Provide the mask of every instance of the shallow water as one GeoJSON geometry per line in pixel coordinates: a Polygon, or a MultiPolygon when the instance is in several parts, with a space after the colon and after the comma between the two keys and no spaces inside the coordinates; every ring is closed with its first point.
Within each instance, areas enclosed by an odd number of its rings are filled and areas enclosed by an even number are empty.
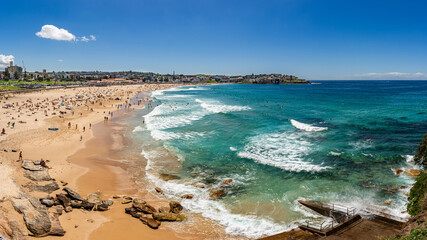
{"type": "Polygon", "coordinates": [[[427,81],[319,81],[320,84],[306,85],[220,85],[184,87],[153,92],[154,101],[151,108],[142,111],[128,122],[135,129],[128,135],[139,145],[137,149],[148,161],[146,178],[154,185],[161,187],[169,197],[178,198],[183,194],[191,193],[195,195],[194,199],[181,201],[185,207],[224,224],[228,233],[256,237],[283,231],[308,218],[315,219],[320,218],[297,204],[298,199],[330,201],[362,208],[372,206],[403,217],[406,201],[405,188],[389,194],[389,189],[412,184],[413,179],[402,174],[396,177],[393,170],[415,168],[410,160],[427,129],[427,81]],[[214,201],[209,199],[209,188],[219,187],[226,178],[234,179],[225,197],[214,201]],[[158,175],[162,173],[173,174],[181,179],[163,182],[158,175]],[[190,185],[200,183],[208,186],[203,189],[190,185]],[[392,205],[385,205],[384,200],[392,200],[392,205]]]}

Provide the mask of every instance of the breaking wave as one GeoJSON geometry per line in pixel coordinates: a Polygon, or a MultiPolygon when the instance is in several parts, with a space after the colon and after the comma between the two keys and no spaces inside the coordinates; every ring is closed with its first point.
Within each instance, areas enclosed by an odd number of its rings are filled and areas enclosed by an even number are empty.
{"type": "Polygon", "coordinates": [[[291,119],[290,121],[292,125],[298,129],[309,132],[315,132],[324,131],[328,129],[327,127],[318,127],[303,123],[299,122],[295,120],[291,119]]]}
{"type": "Polygon", "coordinates": [[[217,102],[213,103],[207,103],[204,101],[197,99],[195,101],[200,104],[203,108],[210,112],[215,113],[225,113],[239,111],[251,110],[251,108],[246,106],[240,106],[228,105],[218,104],[217,102]]]}

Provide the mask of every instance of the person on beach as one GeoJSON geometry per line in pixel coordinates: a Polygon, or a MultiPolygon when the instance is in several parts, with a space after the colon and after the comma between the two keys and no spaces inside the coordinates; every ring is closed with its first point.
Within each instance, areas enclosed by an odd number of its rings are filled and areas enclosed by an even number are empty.
{"type": "Polygon", "coordinates": [[[1,134],[2,135],[6,134],[5,133],[5,129],[3,127],[1,134]]]}
{"type": "Polygon", "coordinates": [[[19,160],[22,161],[22,151],[20,151],[19,156],[19,160]]]}
{"type": "Polygon", "coordinates": [[[70,130],[71,126],[71,122],[68,123],[68,127],[70,130]]]}
{"type": "Polygon", "coordinates": [[[45,168],[51,169],[50,168],[50,166],[49,168],[43,158],[41,158],[40,163],[40,165],[44,167],[45,168]]]}
{"type": "Polygon", "coordinates": [[[85,126],[83,126],[83,132],[85,132],[85,126]]]}

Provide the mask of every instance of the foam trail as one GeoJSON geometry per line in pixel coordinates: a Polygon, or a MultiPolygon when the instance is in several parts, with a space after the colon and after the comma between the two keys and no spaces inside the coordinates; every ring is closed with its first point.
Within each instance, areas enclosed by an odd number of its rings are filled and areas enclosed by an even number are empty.
{"type": "Polygon", "coordinates": [[[207,103],[204,101],[198,99],[194,100],[199,103],[200,103],[201,107],[205,109],[210,112],[215,113],[225,113],[238,111],[242,111],[251,110],[251,108],[247,106],[243,106],[227,105],[221,104],[217,102],[213,102],[207,103]]]}
{"type": "Polygon", "coordinates": [[[329,129],[326,127],[318,127],[303,123],[299,122],[295,120],[291,119],[290,121],[292,125],[298,129],[309,132],[316,132],[323,131],[329,129]]]}
{"type": "Polygon", "coordinates": [[[132,132],[138,132],[143,131],[143,128],[140,126],[138,126],[134,128],[132,132]]]}

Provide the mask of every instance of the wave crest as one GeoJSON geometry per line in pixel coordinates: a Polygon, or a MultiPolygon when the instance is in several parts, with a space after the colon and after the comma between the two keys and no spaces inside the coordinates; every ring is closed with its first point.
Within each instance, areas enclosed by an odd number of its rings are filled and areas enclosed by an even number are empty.
{"type": "Polygon", "coordinates": [[[225,113],[238,111],[242,111],[251,110],[251,108],[247,106],[226,105],[225,105],[217,103],[207,103],[204,101],[198,99],[194,100],[199,103],[200,103],[201,107],[202,107],[208,111],[214,113],[225,113]]]}
{"type": "Polygon", "coordinates": [[[292,125],[298,129],[309,132],[315,132],[324,131],[328,129],[327,127],[320,127],[312,126],[312,125],[299,122],[293,119],[290,120],[290,121],[292,125]]]}

